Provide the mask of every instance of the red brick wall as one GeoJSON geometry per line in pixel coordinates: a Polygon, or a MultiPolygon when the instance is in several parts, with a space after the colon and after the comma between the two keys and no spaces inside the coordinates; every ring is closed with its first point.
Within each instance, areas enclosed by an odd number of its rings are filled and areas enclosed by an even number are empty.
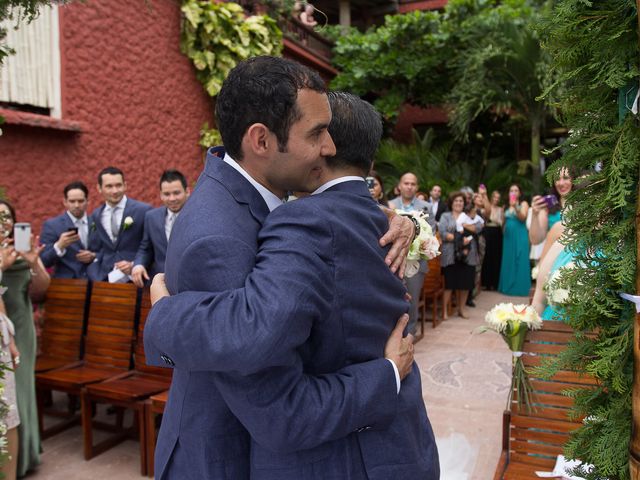
{"type": "Polygon", "coordinates": [[[119,167],[125,172],[129,196],[159,206],[158,183],[161,172],[168,167],[177,168],[187,175],[190,183],[196,180],[202,166],[201,148],[197,146],[201,124],[213,118],[211,101],[195,77],[191,62],[179,52],[180,21],[179,2],[172,0],[137,1],[125,0],[89,0],[60,7],[63,120],[81,123],[82,133],[75,133],[49,128],[5,124],[0,142],[0,185],[16,206],[20,220],[33,222],[36,232],[46,218],[61,213],[62,187],[74,179],[81,179],[90,187],[90,211],[100,203],[95,187],[97,171],[110,164],[119,167]]]}

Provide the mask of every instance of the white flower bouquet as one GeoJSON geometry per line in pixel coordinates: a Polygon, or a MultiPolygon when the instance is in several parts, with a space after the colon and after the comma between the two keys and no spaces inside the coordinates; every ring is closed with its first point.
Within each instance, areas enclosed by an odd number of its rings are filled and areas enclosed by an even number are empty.
{"type": "Polygon", "coordinates": [[[512,382],[508,400],[507,409],[510,406],[514,390],[518,392],[517,401],[519,407],[526,406],[529,412],[531,408],[531,386],[522,359],[522,351],[527,331],[540,329],[543,323],[538,314],[533,307],[521,304],[517,305],[510,303],[502,303],[493,307],[485,316],[486,325],[480,328],[478,332],[482,333],[490,330],[499,333],[507,344],[512,352],[513,367],[512,382]]]}
{"type": "MultiPolygon", "coordinates": [[[[408,213],[417,221],[420,226],[420,233],[413,241],[410,247],[407,257],[407,263],[404,275],[408,278],[413,276],[418,272],[420,260],[430,260],[436,257],[440,254],[440,244],[435,236],[431,227],[427,222],[428,214],[424,212],[413,211],[408,213]]],[[[400,210],[396,210],[397,213],[407,215],[407,212],[400,210]]]]}

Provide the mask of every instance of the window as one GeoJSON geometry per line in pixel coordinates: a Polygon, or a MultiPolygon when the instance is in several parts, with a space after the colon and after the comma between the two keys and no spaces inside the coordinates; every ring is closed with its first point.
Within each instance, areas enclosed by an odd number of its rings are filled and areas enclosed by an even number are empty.
{"type": "Polygon", "coordinates": [[[4,64],[0,69],[0,104],[16,109],[41,113],[61,119],[60,62],[58,7],[55,5],[51,7],[42,8],[39,16],[30,23],[21,19],[16,30],[16,13],[14,20],[7,20],[1,24],[7,31],[6,44],[15,50],[15,54],[7,57],[4,64]]]}

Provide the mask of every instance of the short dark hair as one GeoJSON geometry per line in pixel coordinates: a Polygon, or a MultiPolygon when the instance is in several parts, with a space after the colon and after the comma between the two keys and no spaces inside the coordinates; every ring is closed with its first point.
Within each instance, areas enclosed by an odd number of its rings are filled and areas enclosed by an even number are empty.
{"type": "Polygon", "coordinates": [[[328,92],[328,98],[332,113],[332,119],[329,125],[328,129],[336,148],[335,156],[326,159],[328,167],[346,166],[357,167],[365,175],[370,169],[382,135],[382,123],[380,115],[371,104],[352,94],[344,92],[328,92]]]}
{"type": "Polygon", "coordinates": [[[103,175],[107,174],[114,175],[121,175],[124,182],[125,179],[124,174],[119,168],[111,166],[110,166],[101,170],[99,174],[98,175],[98,185],[102,186],[102,179],[103,175]]]}
{"type": "Polygon", "coordinates": [[[290,126],[300,118],[301,114],[296,104],[298,91],[304,88],[323,93],[326,91],[326,86],[317,72],[289,59],[266,56],[258,56],[239,63],[229,74],[224,82],[216,101],[216,124],[222,138],[226,151],[236,160],[242,160],[243,156],[241,145],[243,136],[252,124],[261,123],[276,135],[279,151],[285,151],[287,146],[290,126]]]}
{"type": "Polygon", "coordinates": [[[180,182],[185,190],[187,187],[187,181],[185,176],[179,171],[175,169],[168,169],[163,172],[159,181],[160,186],[165,182],[169,182],[180,181],[180,182]]]}
{"type": "Polygon", "coordinates": [[[88,188],[87,187],[83,182],[79,181],[75,181],[68,184],[64,187],[64,196],[66,200],[68,194],[70,190],[78,189],[82,191],[85,195],[85,198],[88,198],[89,194],[88,188]]]}
{"type": "Polygon", "coordinates": [[[455,191],[457,192],[453,192],[449,195],[447,203],[449,210],[452,210],[453,202],[458,198],[462,198],[464,203],[466,203],[465,199],[465,195],[464,193],[460,191],[455,191]]]}

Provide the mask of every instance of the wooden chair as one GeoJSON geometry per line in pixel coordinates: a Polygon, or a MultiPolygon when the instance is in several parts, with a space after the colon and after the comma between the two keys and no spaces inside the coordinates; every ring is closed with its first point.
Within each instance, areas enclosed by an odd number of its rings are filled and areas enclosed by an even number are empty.
{"type": "Polygon", "coordinates": [[[145,439],[145,400],[150,396],[168,389],[171,381],[172,369],[147,366],[144,352],[143,333],[147,316],[151,306],[148,290],[144,290],[142,298],[140,318],[134,356],[134,369],[100,383],[94,383],[86,386],[82,393],[81,399],[84,440],[84,457],[88,460],[119,443],[129,436],[136,425],[140,444],[141,474],[146,476],[147,470],[147,447],[145,439]],[[107,403],[125,409],[129,409],[135,412],[136,421],[133,429],[123,429],[120,414],[115,426],[107,425],[106,429],[115,431],[116,435],[109,438],[97,445],[93,446],[93,427],[105,429],[105,425],[93,420],[94,408],[95,403],[107,403]]]}
{"type": "MultiPolygon", "coordinates": [[[[515,397],[510,409],[503,414],[503,450],[493,480],[513,480],[537,478],[535,471],[552,471],[555,464],[557,455],[561,454],[571,432],[582,425],[582,419],[569,419],[569,412],[573,402],[572,398],[562,395],[563,391],[597,384],[592,377],[568,371],[560,371],[550,380],[537,378],[530,374],[532,389],[532,400],[534,407],[529,413],[526,408],[519,409],[515,397]]],[[[529,332],[523,350],[536,355],[523,357],[525,365],[530,368],[541,363],[545,357],[556,355],[564,349],[573,335],[572,329],[562,322],[546,321],[542,330],[529,332]]]]}
{"type": "Polygon", "coordinates": [[[130,368],[137,299],[137,288],[132,284],[111,284],[104,282],[95,282],[92,287],[85,348],[84,359],[58,369],[36,374],[39,425],[42,438],[46,438],[66,429],[80,421],[80,417],[71,410],[65,413],[48,410],[48,414],[65,417],[66,421],[53,426],[45,430],[43,420],[45,398],[50,391],[60,391],[79,396],[83,387],[91,383],[102,381],[126,371],[130,368]]]}
{"type": "Polygon", "coordinates": [[[445,307],[444,302],[444,280],[442,276],[439,256],[428,261],[428,271],[425,275],[423,286],[418,306],[420,314],[421,330],[420,339],[424,334],[424,328],[426,316],[427,306],[431,302],[431,315],[432,327],[435,328],[444,318],[445,307]],[[439,313],[441,310],[442,314],[439,313]]]}
{"type": "Polygon", "coordinates": [[[44,306],[44,320],[41,338],[41,352],[36,361],[35,372],[40,373],[64,366],[72,362],[80,360],[82,353],[82,342],[88,310],[88,304],[90,296],[91,285],[87,280],[75,279],[63,279],[53,278],[46,294],[46,298],[44,306]]]}
{"type": "Polygon", "coordinates": [[[167,390],[156,395],[151,396],[145,403],[146,446],[147,451],[146,455],[147,459],[147,473],[149,477],[154,477],[154,459],[157,433],[156,422],[157,416],[163,414],[168,399],[169,391],[167,390]]]}

